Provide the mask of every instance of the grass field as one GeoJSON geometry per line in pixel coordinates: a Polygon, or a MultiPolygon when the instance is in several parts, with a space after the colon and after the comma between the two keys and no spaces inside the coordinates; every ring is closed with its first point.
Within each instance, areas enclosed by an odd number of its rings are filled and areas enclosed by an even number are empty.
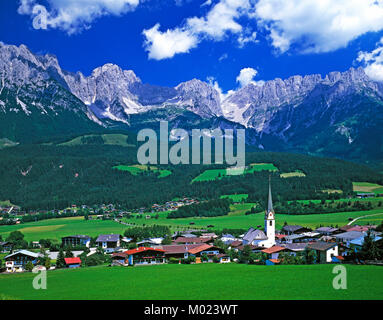
{"type": "Polygon", "coordinates": [[[128,166],[124,165],[119,165],[112,168],[122,171],[127,171],[134,175],[139,175],[141,172],[148,171],[149,167],[151,172],[159,172],[159,174],[158,178],[163,178],[168,176],[172,174],[171,170],[166,170],[160,169],[155,166],[137,165],[128,166]]]}
{"type": "Polygon", "coordinates": [[[88,300],[93,299],[142,300],[186,300],[190,299],[201,300],[252,300],[271,299],[275,300],[286,299],[335,299],[382,299],[383,268],[374,266],[365,266],[347,265],[347,290],[335,290],[332,285],[334,277],[332,265],[286,266],[263,266],[232,264],[223,265],[211,264],[201,264],[199,265],[167,265],[136,267],[101,267],[85,268],[74,270],[61,270],[49,271],[47,275],[47,290],[34,290],[32,286],[32,280],[35,275],[30,273],[11,275],[0,275],[0,298],[7,299],[32,299],[39,300],[44,299],[57,300],[80,299],[88,300]]]}
{"type": "MultiPolygon", "coordinates": [[[[246,174],[263,171],[278,171],[278,168],[273,165],[274,164],[262,163],[254,163],[249,165],[249,167],[244,170],[244,172],[235,168],[233,169],[229,169],[231,175],[235,175],[246,174]]],[[[228,173],[227,169],[208,169],[210,170],[206,170],[191,181],[194,182],[210,181],[218,179],[222,179],[228,175],[228,173]]]]}
{"type": "Polygon", "coordinates": [[[383,193],[383,187],[382,185],[365,182],[353,182],[353,191],[356,192],[369,192],[377,194],[378,193],[383,193]]]}
{"type": "Polygon", "coordinates": [[[4,226],[0,226],[0,234],[4,239],[11,231],[20,230],[25,236],[25,240],[30,241],[37,241],[41,239],[56,239],[60,240],[63,236],[82,234],[88,235],[93,237],[102,234],[117,233],[122,234],[128,227],[122,225],[110,220],[86,220],[82,217],[72,217],[70,218],[64,218],[45,220],[18,225],[4,226]]]}
{"type": "Polygon", "coordinates": [[[61,144],[59,145],[66,146],[73,146],[82,145],[84,144],[82,140],[82,138],[87,138],[92,137],[101,136],[103,140],[105,145],[115,145],[125,147],[134,147],[134,145],[127,142],[128,136],[123,134],[104,134],[102,135],[86,135],[74,138],[73,140],[68,141],[61,144]]]}
{"type": "MultiPolygon", "coordinates": [[[[116,233],[123,234],[128,227],[111,220],[86,220],[82,217],[74,217],[70,218],[65,218],[53,219],[8,226],[0,226],[0,234],[4,239],[12,231],[19,230],[24,234],[27,241],[37,241],[41,239],[56,239],[60,241],[61,237],[76,234],[85,234],[93,237],[102,234],[116,233]]],[[[230,214],[226,216],[204,218],[199,217],[176,219],[166,219],[168,212],[161,212],[158,219],[154,219],[155,214],[147,213],[153,218],[148,220],[144,219],[122,219],[126,222],[138,225],[151,225],[156,224],[169,226],[173,231],[185,229],[192,227],[205,228],[209,225],[213,225],[215,229],[234,228],[247,229],[251,227],[263,226],[264,222],[264,212],[245,216],[245,212],[250,210],[254,204],[250,203],[232,204],[230,214]],[[194,223],[191,227],[190,223],[194,223]]],[[[383,220],[383,209],[376,209],[368,211],[364,211],[323,214],[301,215],[294,215],[276,214],[276,227],[280,229],[286,221],[290,225],[296,224],[312,228],[316,228],[322,225],[342,226],[348,223],[350,218],[355,218],[373,214],[374,216],[361,219],[354,223],[364,225],[369,223],[380,224],[383,220]]]]}
{"type": "Polygon", "coordinates": [[[223,199],[226,198],[233,200],[235,202],[240,202],[247,199],[248,198],[248,194],[235,194],[233,195],[224,195],[219,198],[223,199]]]}

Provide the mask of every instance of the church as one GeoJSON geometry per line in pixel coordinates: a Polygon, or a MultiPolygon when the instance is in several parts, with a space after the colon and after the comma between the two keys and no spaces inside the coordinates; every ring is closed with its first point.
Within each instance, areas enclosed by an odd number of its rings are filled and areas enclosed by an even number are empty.
{"type": "Polygon", "coordinates": [[[269,188],[268,203],[268,207],[265,214],[264,227],[265,231],[259,230],[252,228],[250,228],[243,238],[243,245],[254,245],[260,247],[268,248],[272,247],[276,244],[275,239],[275,213],[273,207],[271,187],[271,183],[269,179],[269,188]]]}

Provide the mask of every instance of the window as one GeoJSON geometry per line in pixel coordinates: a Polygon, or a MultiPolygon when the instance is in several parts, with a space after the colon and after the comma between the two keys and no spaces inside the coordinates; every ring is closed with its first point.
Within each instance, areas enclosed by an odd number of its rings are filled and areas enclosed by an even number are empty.
{"type": "Polygon", "coordinates": [[[270,221],[270,226],[272,226],[272,221],[270,221]]]}

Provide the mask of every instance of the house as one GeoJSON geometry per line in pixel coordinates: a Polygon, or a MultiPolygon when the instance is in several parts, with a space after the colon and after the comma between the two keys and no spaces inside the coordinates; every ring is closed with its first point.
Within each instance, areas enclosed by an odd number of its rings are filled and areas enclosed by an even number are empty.
{"type": "Polygon", "coordinates": [[[298,252],[299,253],[304,251],[308,245],[308,243],[306,242],[304,243],[291,243],[281,244],[285,249],[285,251],[291,253],[289,254],[296,256],[298,252]]]}
{"type": "Polygon", "coordinates": [[[234,249],[234,250],[239,247],[243,244],[242,241],[237,240],[232,242],[231,242],[229,246],[229,249],[234,249]]]}
{"type": "Polygon", "coordinates": [[[306,242],[313,241],[320,237],[320,233],[316,232],[304,232],[306,233],[297,234],[293,234],[285,236],[284,238],[280,240],[280,243],[293,243],[306,242]]]}
{"type": "Polygon", "coordinates": [[[165,256],[167,259],[174,258],[180,259],[184,258],[188,258],[189,254],[189,250],[198,247],[202,245],[200,244],[191,244],[187,245],[182,244],[178,245],[162,245],[157,248],[161,249],[165,251],[165,256]]]}
{"type": "Polygon", "coordinates": [[[233,235],[229,234],[226,234],[222,235],[220,239],[223,243],[227,244],[231,244],[233,242],[237,240],[233,235]]]}
{"type": "Polygon", "coordinates": [[[273,247],[262,250],[261,252],[266,253],[268,257],[268,259],[278,259],[279,255],[279,253],[285,250],[285,247],[277,246],[273,246],[273,247]]]}
{"type": "Polygon", "coordinates": [[[323,235],[330,236],[335,233],[339,231],[339,229],[338,228],[328,227],[319,227],[321,228],[317,228],[315,231],[323,235]]]}
{"type": "Polygon", "coordinates": [[[220,254],[217,255],[217,256],[219,260],[219,263],[230,263],[231,261],[231,259],[229,255],[224,253],[220,254]]]}
{"type": "Polygon", "coordinates": [[[349,232],[352,231],[367,232],[370,228],[371,230],[371,226],[361,226],[357,225],[355,226],[351,227],[353,228],[348,229],[349,232]]]}
{"type": "Polygon", "coordinates": [[[32,252],[27,250],[21,250],[6,256],[4,259],[5,261],[6,272],[21,272],[25,271],[25,267],[28,262],[32,262],[33,265],[37,265],[38,261],[41,256],[41,254],[32,252]]]}
{"type": "Polygon", "coordinates": [[[83,246],[90,247],[90,242],[91,238],[89,236],[85,235],[74,235],[72,236],[67,236],[62,238],[62,246],[65,247],[72,246],[70,247],[83,246]]]}
{"type": "Polygon", "coordinates": [[[81,263],[82,263],[80,258],[78,257],[75,257],[71,258],[65,258],[65,263],[67,268],[77,268],[81,267],[81,263]]]}
{"type": "Polygon", "coordinates": [[[334,236],[337,242],[341,242],[345,243],[346,246],[349,247],[350,240],[351,241],[365,236],[365,233],[357,231],[349,231],[347,232],[341,233],[334,236]]]}
{"type": "MultiPolygon", "coordinates": [[[[355,251],[355,252],[359,251],[362,247],[364,243],[364,240],[365,236],[362,236],[362,237],[354,239],[354,240],[349,241],[349,247],[355,251]]],[[[382,237],[377,235],[371,235],[373,239],[372,241],[374,242],[378,241],[382,239],[382,237]]]]}
{"type": "Polygon", "coordinates": [[[122,252],[116,252],[118,253],[113,253],[111,258],[112,260],[112,265],[119,265],[126,266],[127,264],[127,259],[128,255],[126,253],[122,252]]]}
{"type": "Polygon", "coordinates": [[[165,252],[163,249],[153,248],[141,247],[135,249],[129,250],[124,252],[127,256],[125,263],[129,265],[140,265],[157,264],[161,264],[165,263],[165,252]]]}
{"type": "Polygon", "coordinates": [[[273,207],[271,187],[270,180],[269,183],[268,207],[265,213],[264,222],[264,231],[255,229],[254,228],[250,228],[243,238],[243,245],[254,245],[260,247],[268,248],[272,247],[276,244],[275,237],[275,213],[273,207]]]}
{"type": "Polygon", "coordinates": [[[317,255],[317,262],[320,263],[328,263],[332,262],[332,257],[337,256],[338,256],[338,244],[336,243],[318,242],[314,242],[316,243],[312,243],[307,246],[308,249],[315,250],[317,255]]]}
{"type": "Polygon", "coordinates": [[[215,239],[219,237],[214,233],[202,233],[200,237],[203,238],[215,239]]]}
{"type": "Polygon", "coordinates": [[[312,230],[310,229],[302,226],[296,225],[285,225],[284,227],[283,225],[282,232],[283,232],[288,235],[299,234],[306,232],[310,232],[312,230]]]}
{"type": "Polygon", "coordinates": [[[140,247],[154,247],[159,246],[161,245],[164,238],[152,238],[148,239],[145,239],[139,242],[137,242],[137,246],[140,247]]]}
{"type": "Polygon", "coordinates": [[[190,256],[201,257],[206,255],[208,257],[208,261],[212,261],[213,256],[217,256],[224,253],[224,250],[215,246],[210,245],[206,244],[203,244],[199,246],[188,250],[188,252],[190,256]]]}
{"type": "Polygon", "coordinates": [[[12,250],[12,246],[13,246],[11,242],[6,241],[4,242],[0,242],[0,246],[1,252],[6,253],[4,252],[8,252],[12,250]]]}
{"type": "Polygon", "coordinates": [[[108,235],[99,235],[97,239],[96,238],[96,243],[99,247],[103,248],[106,252],[113,252],[118,248],[120,247],[121,243],[120,241],[121,237],[119,234],[110,234],[108,235]]]}

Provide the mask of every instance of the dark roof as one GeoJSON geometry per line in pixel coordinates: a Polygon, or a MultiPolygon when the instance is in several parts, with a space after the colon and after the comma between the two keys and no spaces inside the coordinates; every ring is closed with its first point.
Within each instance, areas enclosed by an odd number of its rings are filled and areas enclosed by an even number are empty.
{"type": "Polygon", "coordinates": [[[335,232],[339,230],[338,228],[326,227],[319,227],[321,228],[317,228],[315,231],[322,233],[331,233],[335,232]]]}
{"type": "Polygon", "coordinates": [[[308,245],[308,243],[288,243],[281,246],[284,246],[287,250],[294,251],[303,251],[308,245]]]}
{"type": "Polygon", "coordinates": [[[118,234],[110,234],[108,235],[99,235],[96,241],[97,242],[115,242],[119,241],[120,237],[120,235],[118,234]]]}
{"type": "Polygon", "coordinates": [[[84,235],[71,235],[73,236],[68,236],[62,237],[62,239],[71,238],[86,239],[90,239],[90,236],[84,235]]]}
{"type": "Polygon", "coordinates": [[[325,251],[333,247],[337,246],[337,243],[319,242],[315,242],[308,245],[309,250],[310,249],[322,251],[325,251]]]}

